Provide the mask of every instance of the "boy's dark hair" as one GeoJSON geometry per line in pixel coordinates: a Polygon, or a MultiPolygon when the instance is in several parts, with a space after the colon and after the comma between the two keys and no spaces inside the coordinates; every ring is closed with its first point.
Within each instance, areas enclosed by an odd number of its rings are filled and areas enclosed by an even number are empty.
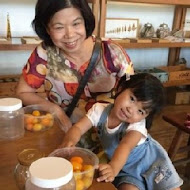
{"type": "Polygon", "coordinates": [[[149,129],[151,127],[154,115],[160,111],[165,104],[165,90],[161,82],[154,76],[150,74],[146,73],[141,73],[133,75],[130,76],[130,80],[126,80],[125,76],[120,79],[117,90],[118,92],[116,95],[116,97],[122,92],[127,89],[131,89],[138,101],[142,101],[144,106],[145,111],[146,110],[150,112],[146,119],[146,128],[149,129]]]}
{"type": "Polygon", "coordinates": [[[87,38],[92,35],[93,32],[95,27],[95,18],[90,7],[89,6],[86,0],[38,0],[36,4],[35,11],[35,17],[33,21],[32,20],[32,25],[35,31],[40,38],[44,41],[45,45],[49,46],[53,46],[54,45],[48,33],[47,34],[48,23],[55,13],[63,9],[68,8],[72,8],[70,7],[77,8],[80,12],[84,19],[87,38]]]}

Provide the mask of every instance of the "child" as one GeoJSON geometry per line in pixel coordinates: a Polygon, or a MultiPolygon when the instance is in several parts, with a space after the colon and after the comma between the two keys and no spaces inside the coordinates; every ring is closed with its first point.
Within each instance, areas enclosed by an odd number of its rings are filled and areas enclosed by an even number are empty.
{"type": "Polygon", "coordinates": [[[99,169],[100,176],[96,179],[99,181],[113,182],[116,187],[120,190],[168,190],[179,190],[183,182],[181,178],[179,177],[166,152],[159,143],[154,140],[147,132],[151,125],[154,115],[164,106],[164,89],[160,81],[155,77],[149,74],[143,73],[131,76],[129,81],[124,80],[119,84],[118,91],[115,100],[114,105],[110,104],[104,104],[96,103],[88,112],[84,118],[83,118],[71,128],[63,141],[62,146],[75,146],[83,134],[93,126],[97,127],[98,134],[104,150],[109,159],[108,164],[100,164],[99,169]]]}

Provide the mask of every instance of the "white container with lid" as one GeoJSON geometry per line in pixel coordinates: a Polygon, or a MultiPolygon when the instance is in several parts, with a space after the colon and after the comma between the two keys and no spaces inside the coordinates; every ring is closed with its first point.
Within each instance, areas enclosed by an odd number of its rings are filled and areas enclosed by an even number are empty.
{"type": "Polygon", "coordinates": [[[73,175],[73,167],[71,163],[67,160],[63,158],[59,157],[45,157],[47,158],[42,158],[37,160],[33,162],[29,168],[30,179],[26,182],[25,189],[28,190],[42,190],[46,189],[51,190],[75,190],[76,186],[75,185],[75,181],[73,175]]]}
{"type": "Polygon", "coordinates": [[[22,108],[22,102],[20,99],[14,98],[1,98],[0,101],[0,140],[11,140],[19,138],[23,136],[25,131],[24,128],[24,112],[22,108]]]}

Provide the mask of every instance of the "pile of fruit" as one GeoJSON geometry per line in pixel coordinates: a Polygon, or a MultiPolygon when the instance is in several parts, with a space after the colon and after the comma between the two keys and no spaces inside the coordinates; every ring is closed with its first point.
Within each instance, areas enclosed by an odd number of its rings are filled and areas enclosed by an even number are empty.
{"type": "Polygon", "coordinates": [[[47,129],[53,126],[54,122],[54,118],[52,114],[50,113],[44,112],[44,111],[42,112],[41,110],[41,112],[37,110],[33,110],[31,114],[25,114],[24,117],[25,128],[30,131],[42,131],[47,129]]]}
{"type": "Polygon", "coordinates": [[[72,157],[71,157],[70,161],[73,166],[74,175],[76,183],[76,190],[84,190],[88,188],[92,183],[93,178],[94,174],[94,169],[92,165],[88,164],[84,164],[84,163],[83,159],[79,156],[74,156],[72,157]]]}

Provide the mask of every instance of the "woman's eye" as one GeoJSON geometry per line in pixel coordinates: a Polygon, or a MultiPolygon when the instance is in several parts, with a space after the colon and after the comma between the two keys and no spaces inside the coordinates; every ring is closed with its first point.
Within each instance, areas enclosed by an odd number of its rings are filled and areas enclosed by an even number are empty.
{"type": "Polygon", "coordinates": [[[133,96],[130,96],[130,99],[133,103],[135,100],[133,96]]]}
{"type": "Polygon", "coordinates": [[[55,27],[55,30],[61,30],[65,28],[61,26],[59,27],[55,27]]]}
{"type": "Polygon", "coordinates": [[[78,22],[73,24],[75,25],[73,26],[77,26],[81,24],[78,22]]]}

